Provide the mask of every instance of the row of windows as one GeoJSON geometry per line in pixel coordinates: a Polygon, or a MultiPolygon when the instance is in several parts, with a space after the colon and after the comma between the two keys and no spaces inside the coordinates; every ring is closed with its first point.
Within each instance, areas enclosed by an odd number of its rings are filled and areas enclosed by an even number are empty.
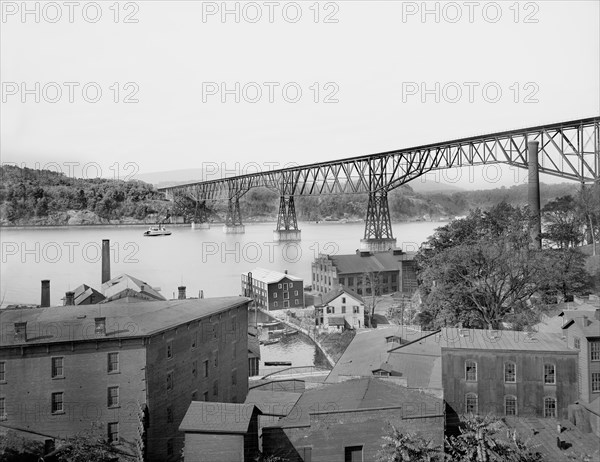
{"type": "MultiPolygon", "coordinates": [[[[544,405],[543,416],[549,418],[557,418],[557,400],[553,397],[545,397],[543,401],[544,405]]],[[[478,395],[474,393],[467,393],[465,396],[465,412],[468,414],[478,414],[479,411],[478,406],[478,395]]],[[[517,397],[513,395],[508,395],[504,397],[504,411],[506,416],[516,416],[518,411],[517,402],[517,397]]]]}
{"type": "MultiPolygon", "coordinates": [[[[556,373],[555,364],[545,363],[543,367],[543,376],[544,384],[556,384],[556,373]]],[[[504,382],[509,383],[516,383],[517,375],[516,364],[513,362],[508,362],[504,364],[504,382]]],[[[471,360],[467,360],[465,363],[465,380],[468,381],[475,382],[478,380],[477,363],[471,360]]]]}
{"type": "MultiPolygon", "coordinates": [[[[335,307],[333,306],[327,306],[326,309],[327,314],[335,314],[335,307]]],[[[355,305],[355,306],[351,307],[353,308],[353,313],[355,314],[359,314],[360,312],[360,307],[355,305]]],[[[346,306],[341,305],[341,313],[344,314],[346,313],[346,306]]]]}
{"type": "MultiPolygon", "coordinates": [[[[291,283],[279,283],[278,285],[278,289],[288,290],[289,289],[287,288],[292,289],[295,287],[302,288],[302,282],[298,282],[294,284],[295,283],[289,282],[291,283]]],[[[296,290],[296,294],[297,296],[297,292],[296,290]]]]}
{"type": "MultiPolygon", "coordinates": [[[[285,299],[289,299],[289,292],[283,292],[283,298],[285,299]]],[[[273,292],[273,294],[272,294],[274,299],[278,298],[278,294],[277,292],[273,292]]],[[[294,296],[298,296],[299,293],[298,290],[295,290],[294,292],[294,296]]]]}
{"type": "MultiPolygon", "coordinates": [[[[283,307],[285,308],[289,308],[289,300],[284,300],[283,303],[283,307]]],[[[279,307],[279,303],[276,301],[274,302],[273,303],[273,307],[275,308],[279,307]]],[[[300,304],[300,300],[298,299],[294,299],[294,302],[296,306],[300,304]]]]}

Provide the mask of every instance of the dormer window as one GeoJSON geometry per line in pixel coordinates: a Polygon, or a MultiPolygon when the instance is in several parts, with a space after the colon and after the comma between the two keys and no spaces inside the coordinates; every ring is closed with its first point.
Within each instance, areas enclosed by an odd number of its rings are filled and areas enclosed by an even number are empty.
{"type": "Polygon", "coordinates": [[[19,322],[14,324],[14,331],[15,341],[22,342],[23,342],[27,341],[27,336],[26,329],[27,323],[25,322],[19,322]]]}
{"type": "Polygon", "coordinates": [[[95,318],[95,334],[98,335],[105,335],[106,333],[106,318],[104,317],[97,317],[99,318],[95,318]]]}

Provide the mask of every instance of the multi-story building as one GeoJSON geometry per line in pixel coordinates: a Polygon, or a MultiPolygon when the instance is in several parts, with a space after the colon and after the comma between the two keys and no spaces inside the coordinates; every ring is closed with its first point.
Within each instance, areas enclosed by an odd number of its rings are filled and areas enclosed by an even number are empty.
{"type": "Polygon", "coordinates": [[[596,309],[593,313],[585,312],[581,313],[575,312],[570,313],[570,318],[562,328],[566,336],[568,346],[577,353],[578,359],[578,382],[579,386],[578,391],[580,399],[590,403],[599,398],[600,398],[600,309],[596,309]]]}
{"type": "Polygon", "coordinates": [[[275,310],[291,308],[304,308],[304,299],[303,280],[298,277],[290,275],[285,270],[285,273],[260,268],[256,268],[250,272],[241,274],[241,282],[242,294],[253,298],[258,307],[268,310],[275,310]]]}
{"type": "Polygon", "coordinates": [[[247,320],[249,299],[240,297],[225,298],[127,302],[117,301],[103,304],[5,310],[1,311],[0,368],[0,417],[2,426],[54,439],[78,433],[94,422],[101,422],[105,437],[139,460],[162,461],[179,460],[183,443],[183,435],[178,428],[191,402],[198,400],[243,403],[248,390],[248,349],[247,320]]]}
{"type": "Polygon", "coordinates": [[[338,290],[341,285],[362,296],[381,295],[397,292],[408,295],[413,294],[417,287],[414,252],[406,253],[399,249],[395,249],[387,252],[373,253],[365,251],[358,251],[354,254],[346,255],[332,255],[320,254],[312,264],[312,287],[314,291],[321,295],[333,290],[338,290]]]}
{"type": "Polygon", "coordinates": [[[338,328],[340,319],[343,328],[346,324],[350,329],[356,329],[364,327],[364,301],[360,296],[350,290],[340,286],[339,289],[330,291],[323,296],[321,305],[316,307],[316,324],[331,331],[330,327],[338,328]],[[332,320],[339,321],[331,323],[332,320]]]}

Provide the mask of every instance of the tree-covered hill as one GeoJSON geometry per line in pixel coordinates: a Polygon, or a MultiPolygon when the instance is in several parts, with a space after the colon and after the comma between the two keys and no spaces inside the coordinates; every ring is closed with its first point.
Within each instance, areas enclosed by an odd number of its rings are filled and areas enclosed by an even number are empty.
{"type": "Polygon", "coordinates": [[[46,225],[85,224],[153,221],[168,214],[171,206],[153,186],[139,181],[129,181],[102,179],[81,179],[68,177],[62,173],[3,165],[0,169],[1,180],[0,185],[0,223],[4,225],[46,225]]]}

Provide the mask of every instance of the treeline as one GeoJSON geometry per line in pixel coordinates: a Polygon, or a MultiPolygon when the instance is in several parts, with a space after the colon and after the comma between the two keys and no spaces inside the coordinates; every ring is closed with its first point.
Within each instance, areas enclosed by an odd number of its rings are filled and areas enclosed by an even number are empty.
{"type": "Polygon", "coordinates": [[[142,220],[151,215],[165,215],[169,213],[171,205],[153,186],[139,181],[129,181],[102,179],[81,179],[68,177],[62,173],[45,170],[38,170],[7,165],[2,165],[0,169],[0,219],[5,224],[27,224],[32,222],[43,223],[45,218],[57,213],[69,211],[83,211],[92,212],[102,219],[109,220],[127,217],[142,220]]]}

